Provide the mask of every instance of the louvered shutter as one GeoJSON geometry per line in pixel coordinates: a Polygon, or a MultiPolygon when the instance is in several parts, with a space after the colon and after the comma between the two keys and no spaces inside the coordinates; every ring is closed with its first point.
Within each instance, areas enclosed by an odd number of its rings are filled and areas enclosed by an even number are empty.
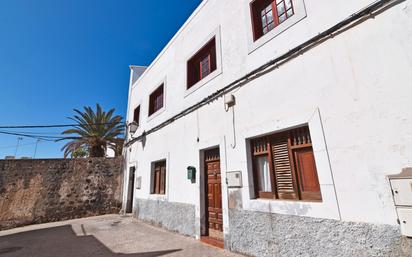
{"type": "Polygon", "coordinates": [[[298,199],[298,196],[296,184],[296,179],[294,173],[293,165],[293,161],[291,160],[290,141],[288,133],[283,133],[272,136],[271,141],[271,146],[275,179],[275,185],[277,190],[278,198],[281,199],[298,199]]]}
{"type": "Polygon", "coordinates": [[[151,177],[150,192],[151,194],[155,194],[156,193],[155,190],[155,167],[151,166],[153,167],[151,171],[151,177]]]}
{"type": "Polygon", "coordinates": [[[160,168],[160,192],[158,193],[162,194],[165,194],[166,178],[166,168],[165,163],[162,163],[162,166],[160,168]]]}
{"type": "Polygon", "coordinates": [[[160,167],[158,166],[156,166],[155,171],[155,193],[158,194],[160,193],[160,167]]]}

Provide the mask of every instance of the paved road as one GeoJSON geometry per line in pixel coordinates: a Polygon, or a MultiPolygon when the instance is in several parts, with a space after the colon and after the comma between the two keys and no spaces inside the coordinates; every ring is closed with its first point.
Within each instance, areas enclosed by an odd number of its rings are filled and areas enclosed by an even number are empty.
{"type": "Polygon", "coordinates": [[[104,216],[62,222],[37,225],[5,231],[0,231],[0,257],[95,257],[153,257],[162,256],[219,257],[237,257],[241,256],[226,251],[205,245],[196,240],[162,230],[137,221],[129,217],[122,217],[115,215],[108,215],[104,216]]]}

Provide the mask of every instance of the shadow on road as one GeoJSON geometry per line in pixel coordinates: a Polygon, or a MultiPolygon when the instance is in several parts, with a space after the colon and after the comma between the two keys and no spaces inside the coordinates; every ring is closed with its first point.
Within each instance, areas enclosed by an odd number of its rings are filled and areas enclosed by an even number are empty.
{"type": "Polygon", "coordinates": [[[176,249],[160,251],[135,253],[129,254],[122,254],[113,252],[99,241],[93,236],[77,236],[72,229],[70,224],[63,226],[38,230],[14,234],[0,237],[0,257],[19,257],[23,256],[38,257],[92,257],[96,256],[107,257],[156,257],[161,256],[175,252],[181,251],[183,249],[176,249]]]}

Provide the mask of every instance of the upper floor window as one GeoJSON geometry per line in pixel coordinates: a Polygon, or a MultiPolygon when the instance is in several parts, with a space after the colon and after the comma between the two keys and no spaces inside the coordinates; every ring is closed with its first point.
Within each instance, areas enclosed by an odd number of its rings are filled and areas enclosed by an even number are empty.
{"type": "Polygon", "coordinates": [[[135,108],[133,117],[133,121],[137,124],[139,125],[140,115],[140,106],[139,106],[135,108]]]}
{"type": "Polygon", "coordinates": [[[309,129],[309,128],[307,126],[258,138],[251,141],[251,146],[253,173],[255,193],[256,197],[262,198],[279,199],[304,200],[309,200],[318,201],[322,200],[320,188],[309,129]]]}
{"type": "Polygon", "coordinates": [[[270,31],[289,18],[294,15],[294,9],[293,5],[292,0],[256,0],[251,3],[252,20],[254,33],[254,40],[258,39],[270,31]]]}
{"type": "Polygon", "coordinates": [[[216,40],[217,39],[213,38],[194,55],[187,63],[187,89],[188,89],[207,76],[217,69],[216,50],[216,40]]]}
{"type": "Polygon", "coordinates": [[[150,116],[155,113],[159,110],[164,106],[164,84],[163,84],[157,88],[150,96],[149,103],[149,116],[150,116]]]}

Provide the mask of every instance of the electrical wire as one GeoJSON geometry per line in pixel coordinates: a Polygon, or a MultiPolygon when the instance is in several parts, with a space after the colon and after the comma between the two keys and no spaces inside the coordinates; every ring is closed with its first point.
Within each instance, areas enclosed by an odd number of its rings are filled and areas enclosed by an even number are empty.
{"type": "MultiPolygon", "coordinates": [[[[15,145],[10,145],[8,146],[0,146],[0,149],[9,149],[14,148],[17,146],[15,145]]],[[[19,147],[31,146],[37,144],[37,142],[33,142],[35,143],[20,144],[19,147]]],[[[39,143],[43,142],[44,141],[40,140],[39,143]]]]}
{"type": "Polygon", "coordinates": [[[54,142],[58,140],[59,139],[63,139],[64,137],[45,136],[37,136],[26,134],[20,133],[8,132],[4,131],[0,131],[0,134],[10,135],[17,136],[32,138],[37,139],[41,139],[39,140],[54,142]]]}
{"type": "Polygon", "coordinates": [[[208,96],[199,102],[191,106],[149,130],[144,132],[140,135],[128,141],[125,145],[126,148],[135,142],[141,141],[148,135],[153,133],[194,111],[214,101],[235,89],[240,87],[245,84],[269,71],[270,69],[277,68],[291,59],[308,51],[313,47],[328,39],[332,38],[342,30],[343,30],[350,25],[357,25],[354,23],[360,21],[366,17],[373,17],[375,11],[377,12],[390,4],[398,2],[403,0],[379,0],[369,5],[365,8],[351,15],[347,18],[319,34],[311,38],[303,43],[250,72],[208,96]]]}
{"type": "Polygon", "coordinates": [[[19,131],[7,130],[1,130],[4,132],[15,133],[19,133],[32,135],[37,136],[47,135],[52,136],[60,136],[63,134],[56,132],[37,132],[27,131],[23,131],[17,130],[19,131]]]}
{"type": "Polygon", "coordinates": [[[16,129],[33,128],[59,128],[70,127],[74,127],[82,125],[94,126],[105,125],[109,125],[113,123],[95,123],[93,124],[67,124],[49,125],[25,125],[7,126],[0,126],[0,129],[16,129]]]}

